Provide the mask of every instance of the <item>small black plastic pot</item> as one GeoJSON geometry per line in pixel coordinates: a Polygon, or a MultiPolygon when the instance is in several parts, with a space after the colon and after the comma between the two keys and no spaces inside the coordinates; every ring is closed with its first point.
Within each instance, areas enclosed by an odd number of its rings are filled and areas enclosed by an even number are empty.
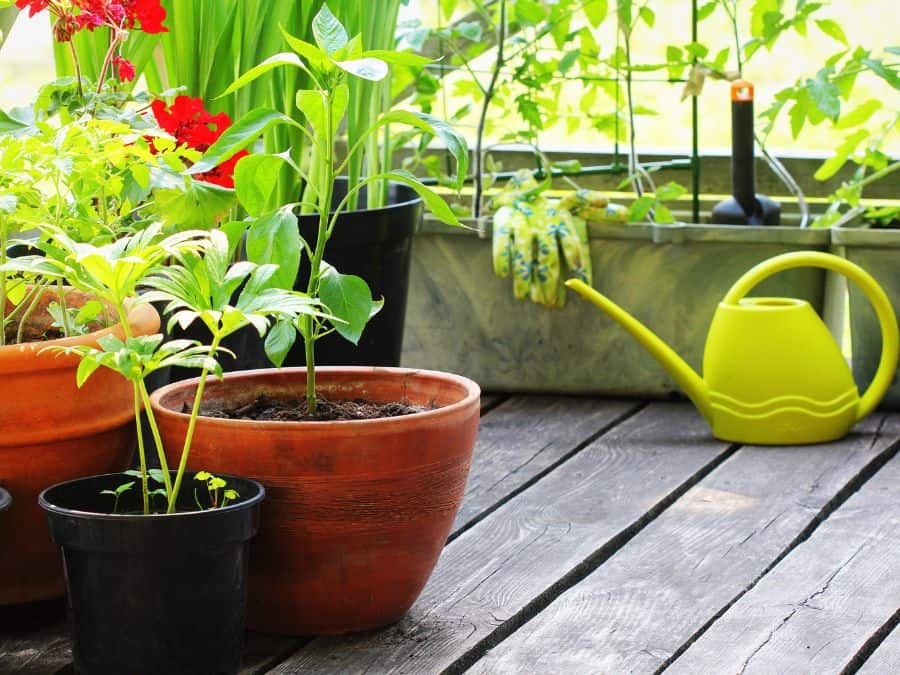
{"type": "Polygon", "coordinates": [[[243,645],[245,604],[249,543],[258,530],[259,509],[266,492],[260,482],[221,475],[241,497],[224,508],[196,511],[193,487],[201,485],[186,475],[179,501],[180,512],[174,514],[142,515],[139,484],[120,496],[117,513],[111,514],[113,496],[100,493],[135,479],[116,473],[63,482],[44,491],[38,501],[47,512],[52,541],[61,547],[66,576],[68,609],[73,639],[73,656],[77,672],[89,675],[116,674],[221,675],[239,672],[243,645]]]}
{"type": "MultiPolygon", "coordinates": [[[[385,298],[384,307],[368,324],[358,345],[353,345],[335,332],[316,342],[316,363],[320,365],[345,365],[400,366],[413,236],[419,226],[423,212],[423,202],[413,189],[400,183],[390,183],[388,190],[388,205],[383,208],[366,209],[367,195],[365,187],[360,193],[359,209],[342,213],[326,246],[324,259],[341,273],[359,276],[368,283],[374,298],[385,298]]],[[[303,215],[298,217],[301,236],[313,246],[317,240],[318,215],[303,215]]],[[[299,340],[287,357],[284,366],[305,366],[304,346],[299,340]]],[[[346,195],[348,183],[347,178],[339,178],[335,183],[333,202],[336,206],[346,195]]],[[[306,292],[309,278],[308,264],[303,264],[295,289],[306,292]]]]}

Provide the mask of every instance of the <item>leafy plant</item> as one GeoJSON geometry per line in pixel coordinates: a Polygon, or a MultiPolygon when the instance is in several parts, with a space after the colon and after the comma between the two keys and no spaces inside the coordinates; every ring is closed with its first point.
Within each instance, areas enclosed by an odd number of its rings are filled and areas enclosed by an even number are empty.
{"type": "MultiPolygon", "coordinates": [[[[282,36],[274,27],[287,26],[306,42],[313,42],[312,23],[324,0],[242,0],[236,3],[219,0],[160,0],[171,20],[168,32],[160,34],[140,33],[123,46],[122,56],[134,65],[136,76],[145,75],[150,89],[156,92],[183,91],[233,118],[241,117],[258,105],[291,111],[295,91],[311,87],[307,73],[292,68],[269,73],[226,96],[217,97],[241,73],[277,53],[282,46],[282,36]],[[198,30],[215,37],[211,42],[197,39],[198,30]]],[[[392,50],[399,9],[408,0],[380,0],[376,3],[353,0],[331,0],[330,7],[352,33],[359,33],[364,43],[372,50],[392,50]]],[[[390,108],[393,92],[390,77],[377,81],[360,78],[348,82],[354,104],[347,110],[346,131],[348,145],[354,145],[377,116],[390,108]]],[[[365,148],[348,163],[346,170],[352,184],[363,174],[373,175],[391,167],[390,146],[370,137],[365,148]]],[[[287,125],[271,129],[266,139],[267,152],[274,153],[286,147],[293,162],[303,166],[315,148],[301,132],[287,125]]],[[[79,33],[72,42],[86,73],[92,76],[100,69],[109,41],[109,33],[101,29],[90,33],[79,33]]],[[[298,174],[285,171],[273,177],[272,204],[296,200],[306,187],[298,174]]],[[[57,71],[60,76],[74,75],[73,59],[66,49],[57,48],[57,71]]],[[[386,191],[371,189],[367,206],[374,208],[384,205],[386,191]]],[[[419,60],[409,54],[408,64],[420,64],[419,60]]]]}
{"type": "Polygon", "coordinates": [[[297,264],[305,254],[310,270],[306,296],[324,300],[331,316],[305,315],[298,321],[279,320],[266,342],[267,353],[278,365],[299,334],[305,345],[307,372],[307,406],[312,414],[316,408],[314,344],[320,337],[334,330],[355,343],[368,320],[380,308],[363,279],[340,273],[324,261],[326,247],[341,213],[347,209],[363,189],[388,179],[411,186],[423,199],[426,206],[443,221],[457,226],[458,220],[444,200],[407,172],[399,170],[371,174],[351,185],[346,195],[334,206],[333,193],[335,180],[368,145],[371,138],[391,125],[403,125],[441,138],[457,160],[460,187],[469,160],[465,141],[446,124],[429,115],[402,110],[386,111],[361,133],[342,160],[337,158],[336,145],[339,129],[349,111],[359,104],[349,83],[355,78],[379,83],[389,75],[389,64],[410,62],[409,54],[384,50],[365,51],[360,35],[351,36],[325,3],[312,21],[315,45],[281,30],[292,51],[276,54],[244,73],[222,95],[230,95],[274,70],[286,68],[305,73],[313,87],[294,92],[292,98],[303,119],[303,124],[284,112],[263,108],[252,110],[223,135],[187,173],[198,174],[225,161],[254,142],[262,134],[278,125],[297,129],[314,149],[308,172],[283,154],[257,156],[238,165],[236,189],[250,215],[248,222],[247,254],[250,261],[260,265],[282,263],[272,281],[279,289],[291,288],[296,278],[297,264]],[[293,170],[308,186],[301,202],[292,201],[272,211],[268,207],[270,191],[266,177],[282,170],[293,170]],[[295,209],[317,214],[319,223],[316,242],[301,241],[293,213],[295,209]],[[251,171],[240,171],[245,162],[251,171]]]}

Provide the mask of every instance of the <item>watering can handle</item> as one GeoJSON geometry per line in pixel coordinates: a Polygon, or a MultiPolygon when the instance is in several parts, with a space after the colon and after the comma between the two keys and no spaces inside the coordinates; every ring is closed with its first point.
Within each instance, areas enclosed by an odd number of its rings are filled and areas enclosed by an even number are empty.
{"type": "Polygon", "coordinates": [[[814,251],[788,253],[776,256],[753,267],[736,282],[722,301],[729,304],[737,303],[761,281],[781,271],[801,267],[814,267],[823,268],[843,275],[855,283],[863,290],[876,312],[882,332],[882,353],[877,371],[866,392],[862,395],[857,412],[857,422],[874,410],[887,391],[893,380],[898,364],[898,351],[900,347],[900,335],[896,316],[888,296],[871,275],[857,265],[843,258],[831,254],[814,251]]]}

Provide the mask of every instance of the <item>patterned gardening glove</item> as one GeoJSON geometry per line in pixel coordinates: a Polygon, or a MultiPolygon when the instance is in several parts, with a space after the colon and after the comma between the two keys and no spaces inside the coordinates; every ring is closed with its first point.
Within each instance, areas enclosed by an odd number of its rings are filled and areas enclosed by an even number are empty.
{"type": "Polygon", "coordinates": [[[627,222],[628,216],[628,209],[621,205],[610,203],[607,197],[598,191],[581,189],[564,196],[559,204],[559,208],[566,210],[586,221],[601,222],[627,222]]]}
{"type": "Polygon", "coordinates": [[[564,260],[571,275],[591,284],[591,267],[586,224],[584,220],[554,205],[534,191],[536,184],[530,176],[523,176],[506,194],[502,193],[493,203],[503,205],[495,212],[493,234],[493,255],[494,271],[499,277],[506,278],[512,272],[515,298],[521,299],[530,298],[533,302],[552,307],[562,307],[565,303],[565,288],[561,281],[563,277],[562,264],[564,260]]]}

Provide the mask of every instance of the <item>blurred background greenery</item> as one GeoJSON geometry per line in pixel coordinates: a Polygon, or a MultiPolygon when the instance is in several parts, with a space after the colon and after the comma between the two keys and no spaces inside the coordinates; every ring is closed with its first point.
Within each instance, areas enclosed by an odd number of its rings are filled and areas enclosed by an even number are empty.
{"type": "MultiPolygon", "coordinates": [[[[0,54],[0,107],[7,108],[33,99],[39,85],[54,78],[54,70],[48,17],[46,11],[31,20],[20,16],[0,54]]],[[[745,75],[757,85],[757,112],[769,107],[774,93],[801,78],[812,77],[827,57],[840,49],[839,43],[812,27],[805,38],[793,33],[783,36],[772,53],[762,52],[751,61],[745,75]]],[[[681,100],[681,85],[654,82],[636,84],[635,97],[659,114],[638,117],[636,133],[643,151],[683,151],[691,145],[690,102],[681,100]]],[[[897,44],[896,0],[842,0],[830,4],[822,14],[840,24],[850,44],[876,48],[897,44]]],[[[667,45],[682,45],[690,41],[690,3],[686,0],[660,0],[652,4],[657,16],[653,29],[644,27],[635,37],[634,51],[636,63],[663,63],[667,45]]],[[[561,99],[559,106],[572,116],[574,125],[559,124],[541,134],[541,144],[547,149],[590,148],[605,150],[611,147],[611,139],[589,126],[579,110],[580,86],[574,82],[561,99]]],[[[721,81],[708,81],[700,100],[700,141],[703,152],[727,151],[730,147],[729,84],[721,81]]],[[[826,124],[807,127],[798,139],[792,139],[787,116],[769,139],[769,148],[781,154],[828,155],[845,135],[826,124]]],[[[882,101],[887,109],[900,110],[900,93],[868,74],[857,83],[854,98],[858,103],[874,97],[882,101]]],[[[700,24],[700,40],[713,48],[731,45],[730,29],[723,13],[718,12],[700,24]]],[[[437,25],[436,0],[412,0],[402,9],[404,19],[420,19],[424,25],[437,25]]],[[[615,46],[614,25],[608,21],[597,33],[598,43],[615,46]]],[[[900,133],[894,133],[884,148],[892,154],[900,154],[900,133]]],[[[596,102],[597,115],[613,110],[613,104],[603,97],[596,102]]],[[[494,118],[493,135],[503,134],[503,121],[494,118]]],[[[471,116],[461,122],[473,136],[475,121],[471,116]]],[[[464,101],[451,100],[447,107],[455,111],[464,101]]]]}

